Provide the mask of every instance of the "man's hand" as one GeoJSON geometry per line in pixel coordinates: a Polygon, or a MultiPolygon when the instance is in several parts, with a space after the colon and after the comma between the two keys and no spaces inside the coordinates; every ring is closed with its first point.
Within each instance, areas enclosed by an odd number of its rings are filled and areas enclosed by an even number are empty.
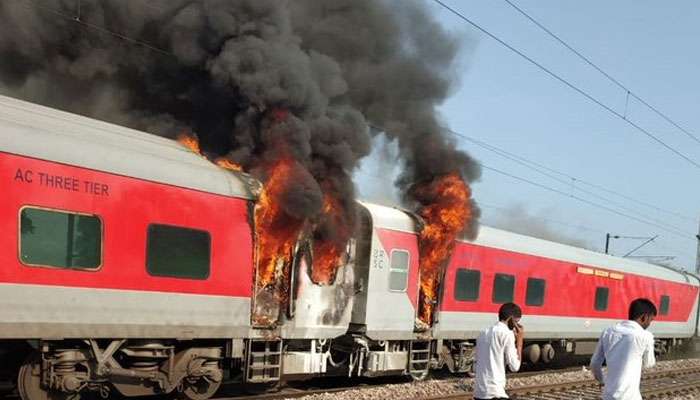
{"type": "Polygon", "coordinates": [[[516,348],[518,355],[519,360],[523,360],[522,354],[523,350],[524,334],[524,327],[518,323],[514,323],[513,331],[515,338],[515,342],[516,348]]]}
{"type": "Polygon", "coordinates": [[[521,325],[517,323],[515,323],[513,330],[515,336],[516,342],[517,343],[522,343],[524,338],[525,330],[525,328],[521,325]]]}

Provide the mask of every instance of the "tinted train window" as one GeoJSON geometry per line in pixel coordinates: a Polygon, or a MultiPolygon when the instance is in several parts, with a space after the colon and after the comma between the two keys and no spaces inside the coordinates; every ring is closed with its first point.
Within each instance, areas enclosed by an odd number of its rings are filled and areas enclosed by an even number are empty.
{"type": "Polygon", "coordinates": [[[209,276],[210,266],[210,234],[205,231],[187,228],[165,225],[152,224],[148,227],[147,250],[147,269],[150,274],[158,276],[197,279],[205,279],[209,276]]]}
{"type": "Polygon", "coordinates": [[[662,295],[661,298],[659,311],[660,315],[668,315],[668,314],[670,310],[670,297],[666,295],[662,295]]]}
{"type": "Polygon", "coordinates": [[[595,295],[595,305],[594,303],[595,310],[602,311],[606,311],[608,307],[608,303],[609,289],[606,287],[597,287],[595,295]]]}
{"type": "Polygon", "coordinates": [[[526,295],[526,305],[531,306],[541,306],[544,304],[545,290],[545,280],[536,278],[528,278],[527,284],[526,295]]]}
{"type": "Polygon", "coordinates": [[[409,263],[409,255],[408,251],[402,250],[392,250],[391,255],[389,275],[389,289],[392,291],[406,291],[407,286],[409,263]]]}
{"type": "Polygon", "coordinates": [[[492,301],[499,304],[504,303],[512,302],[513,300],[514,287],[515,283],[515,278],[513,275],[501,274],[496,274],[494,280],[492,301]]]}
{"type": "Polygon", "coordinates": [[[34,208],[22,208],[20,215],[20,258],[22,263],[35,266],[47,266],[71,269],[97,269],[101,265],[102,239],[102,222],[97,216],[34,208]]]}
{"type": "Polygon", "coordinates": [[[456,273],[455,286],[454,291],[456,300],[461,301],[475,301],[479,298],[480,282],[480,271],[476,270],[462,269],[458,269],[456,273]]]}

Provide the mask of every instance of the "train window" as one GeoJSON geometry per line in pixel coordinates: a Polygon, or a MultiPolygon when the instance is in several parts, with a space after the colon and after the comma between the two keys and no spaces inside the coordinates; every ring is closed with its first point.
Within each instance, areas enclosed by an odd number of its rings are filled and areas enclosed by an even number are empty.
{"type": "Polygon", "coordinates": [[[102,222],[97,216],[53,210],[25,207],[20,211],[20,259],[22,263],[32,266],[45,266],[70,269],[97,269],[101,266],[102,254],[102,222]]]}
{"type": "Polygon", "coordinates": [[[528,278],[526,292],[526,305],[531,306],[541,306],[544,304],[545,292],[545,285],[546,283],[544,279],[532,278],[528,278]]]}
{"type": "Polygon", "coordinates": [[[503,274],[496,274],[494,280],[492,301],[499,304],[511,302],[513,301],[513,297],[515,282],[515,278],[513,275],[503,274]]]}
{"type": "Polygon", "coordinates": [[[461,268],[457,270],[456,275],[454,291],[456,300],[461,301],[475,301],[479,298],[480,284],[480,271],[461,268]]]}
{"type": "Polygon", "coordinates": [[[207,279],[210,271],[210,249],[211,239],[210,234],[206,231],[174,226],[157,224],[152,224],[148,227],[147,250],[147,270],[151,275],[169,277],[196,279],[207,279]]]}
{"type": "Polygon", "coordinates": [[[668,315],[670,310],[670,297],[666,295],[662,295],[660,301],[660,306],[659,311],[660,315],[668,315]]]}
{"type": "Polygon", "coordinates": [[[605,287],[597,287],[595,294],[595,302],[594,306],[596,311],[606,311],[608,307],[609,288],[605,287]]]}
{"type": "Polygon", "coordinates": [[[402,292],[406,291],[407,287],[409,264],[409,252],[405,250],[399,250],[395,249],[391,251],[390,259],[389,280],[389,290],[402,292]]]}

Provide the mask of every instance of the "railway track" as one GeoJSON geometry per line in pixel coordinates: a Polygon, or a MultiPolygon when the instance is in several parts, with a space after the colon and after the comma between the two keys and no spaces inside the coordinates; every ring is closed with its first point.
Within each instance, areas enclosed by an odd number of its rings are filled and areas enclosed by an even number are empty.
{"type": "MultiPolygon", "coordinates": [[[[700,367],[693,367],[683,369],[645,373],[642,382],[642,394],[645,399],[662,399],[671,396],[676,396],[700,393],[700,367]]],[[[509,393],[512,399],[523,400],[600,400],[600,385],[593,379],[579,381],[572,382],[519,387],[510,389],[509,393]]],[[[455,393],[454,394],[426,397],[419,400],[474,400],[471,393],[455,393]]]]}
{"type": "MultiPolygon", "coordinates": [[[[284,387],[275,392],[248,395],[244,394],[232,396],[217,396],[214,400],[269,400],[290,399],[297,398],[314,394],[331,393],[338,393],[361,388],[381,386],[389,386],[399,384],[395,382],[391,383],[364,382],[352,384],[345,381],[338,387],[316,388],[303,389],[298,387],[284,387]]],[[[580,366],[570,367],[548,370],[528,371],[508,374],[509,377],[525,378],[531,376],[540,375],[544,373],[561,373],[581,370],[580,366]]],[[[435,379],[445,382],[453,382],[457,385],[462,379],[452,376],[435,379]]]]}
{"type": "MultiPolygon", "coordinates": [[[[662,399],[677,396],[694,394],[700,396],[700,366],[680,369],[645,373],[642,382],[642,392],[644,399],[662,399]]],[[[574,382],[525,386],[508,389],[513,400],[600,400],[600,386],[593,378],[574,382]]],[[[214,400],[274,400],[298,398],[310,395],[323,393],[330,394],[343,392],[358,388],[357,386],[305,390],[293,388],[286,388],[274,393],[228,397],[218,397],[214,400]]],[[[450,394],[420,398],[420,400],[473,400],[472,393],[460,392],[450,394]]],[[[456,381],[458,379],[447,379],[456,381]]]]}

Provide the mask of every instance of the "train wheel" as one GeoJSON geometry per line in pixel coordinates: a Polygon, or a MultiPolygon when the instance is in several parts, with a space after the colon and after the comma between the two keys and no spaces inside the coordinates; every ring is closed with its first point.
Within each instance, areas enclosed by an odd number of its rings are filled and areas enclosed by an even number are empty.
{"type": "Polygon", "coordinates": [[[19,371],[18,378],[18,391],[22,400],[80,400],[80,394],[71,394],[43,389],[41,382],[41,360],[39,355],[32,355],[23,363],[19,371]]]}
{"type": "Polygon", "coordinates": [[[193,382],[188,382],[186,379],[180,392],[178,398],[185,400],[204,400],[208,399],[216,393],[220,386],[221,382],[213,381],[205,377],[203,377],[193,382]]]}
{"type": "Polygon", "coordinates": [[[411,378],[415,381],[422,381],[426,379],[429,375],[430,371],[426,369],[427,370],[422,371],[418,371],[412,372],[410,374],[411,378]]]}

